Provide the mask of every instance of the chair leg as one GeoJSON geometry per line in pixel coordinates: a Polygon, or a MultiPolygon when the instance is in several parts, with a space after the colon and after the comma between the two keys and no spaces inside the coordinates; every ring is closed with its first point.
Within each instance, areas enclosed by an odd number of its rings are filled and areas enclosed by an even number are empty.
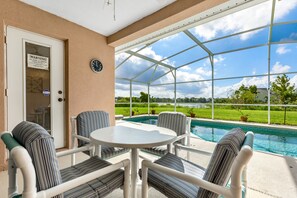
{"type": "Polygon", "coordinates": [[[167,147],[167,151],[168,153],[172,153],[172,144],[168,144],[167,147]]]}
{"type": "Polygon", "coordinates": [[[71,155],[71,166],[74,166],[76,164],[76,160],[75,153],[71,155]]]}
{"type": "MultiPolygon", "coordinates": [[[[75,143],[76,137],[75,139],[76,129],[76,119],[75,117],[71,117],[70,119],[71,123],[71,131],[72,129],[71,133],[72,137],[71,135],[72,150],[73,149],[76,147],[75,143]]],[[[74,152],[71,156],[71,166],[74,166],[76,162],[75,158],[75,154],[74,152]]]]}
{"type": "Polygon", "coordinates": [[[95,145],[95,156],[97,156],[101,158],[101,145],[95,145]]]}
{"type": "Polygon", "coordinates": [[[243,185],[245,188],[245,196],[243,197],[247,197],[247,167],[246,165],[243,169],[242,176],[242,181],[243,185]]]}
{"type": "Polygon", "coordinates": [[[148,169],[144,164],[145,161],[143,161],[142,164],[142,198],[148,198],[148,181],[147,183],[148,177],[148,169]]]}
{"type": "Polygon", "coordinates": [[[124,198],[129,198],[130,194],[130,162],[128,165],[124,167],[124,178],[125,176],[124,181],[124,187],[123,191],[124,195],[124,198]]]}
{"type": "Polygon", "coordinates": [[[9,182],[8,193],[8,197],[13,197],[13,196],[18,194],[17,191],[18,193],[16,181],[16,176],[17,168],[13,160],[10,155],[8,162],[8,168],[9,182]]]}
{"type": "Polygon", "coordinates": [[[179,156],[179,150],[178,146],[175,145],[174,148],[175,153],[173,153],[177,156],[179,156]]]}

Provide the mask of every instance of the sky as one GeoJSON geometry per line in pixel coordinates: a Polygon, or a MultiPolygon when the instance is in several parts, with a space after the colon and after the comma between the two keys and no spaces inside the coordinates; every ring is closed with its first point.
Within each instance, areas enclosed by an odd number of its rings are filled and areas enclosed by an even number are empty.
{"type": "MultiPolygon", "coordinates": [[[[288,0],[276,1],[274,20],[274,25],[272,30],[271,39],[272,43],[270,51],[271,57],[269,65],[268,60],[268,48],[267,44],[269,37],[269,27],[264,27],[270,24],[272,1],[270,0],[263,3],[198,26],[187,30],[192,34],[210,50],[214,55],[214,76],[215,80],[214,83],[215,97],[228,97],[243,84],[247,86],[256,85],[260,88],[268,88],[268,77],[266,76],[269,68],[271,74],[291,72],[296,72],[293,74],[288,74],[292,83],[297,87],[297,0],[288,0]],[[214,41],[210,40],[255,28],[259,28],[253,31],[214,41]],[[251,46],[261,46],[259,47],[233,52],[227,52],[251,46]],[[282,24],[277,23],[290,22],[296,21],[296,23],[282,24]],[[256,77],[240,77],[242,76],[251,76],[253,75],[260,75],[256,77]],[[223,78],[239,77],[235,79],[225,79],[223,78]]],[[[201,81],[199,82],[177,84],[177,97],[211,97],[211,83],[212,73],[210,61],[207,52],[201,48],[183,32],[180,32],[158,41],[146,47],[142,46],[131,50],[140,54],[174,67],[181,67],[176,70],[177,82],[201,81]],[[173,55],[188,48],[188,50],[175,56],[171,56],[173,55]]],[[[135,56],[131,56],[128,60],[123,63],[120,67],[116,69],[116,77],[131,79],[138,81],[145,82],[153,81],[150,87],[150,94],[155,97],[160,97],[173,98],[174,85],[152,86],[154,85],[174,82],[173,73],[166,67],[158,66],[150,61],[139,58],[135,56]]],[[[130,85],[128,81],[116,80],[116,85],[115,96],[129,96],[129,91],[130,85]]],[[[148,93],[147,85],[133,83],[133,96],[139,96],[141,91],[148,93]]],[[[131,55],[126,53],[116,54],[116,66],[131,55]]],[[[275,80],[277,75],[271,75],[271,81],[275,80]]]]}

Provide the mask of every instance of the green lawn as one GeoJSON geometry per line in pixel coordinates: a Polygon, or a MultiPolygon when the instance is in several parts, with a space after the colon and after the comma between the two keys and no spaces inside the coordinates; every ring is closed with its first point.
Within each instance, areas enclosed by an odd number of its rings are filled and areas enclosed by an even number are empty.
{"type": "MultiPolygon", "coordinates": [[[[214,111],[215,119],[226,120],[239,121],[241,116],[240,112],[234,109],[225,109],[219,108],[214,111]]],[[[242,112],[249,115],[248,118],[248,122],[267,123],[268,117],[268,111],[264,110],[243,110],[242,112]]],[[[271,111],[271,124],[283,124],[284,115],[284,111],[271,111]]],[[[197,118],[211,118],[211,108],[194,108],[194,112],[197,118]]],[[[286,125],[297,125],[297,111],[287,111],[287,118],[286,125]]],[[[115,110],[116,114],[120,114],[125,116],[129,116],[129,107],[116,107],[115,110]]],[[[157,114],[163,111],[171,111],[175,110],[173,106],[158,107],[154,108],[157,114]]],[[[135,113],[135,115],[147,114],[147,107],[138,107],[132,109],[139,109],[135,113]]],[[[188,108],[184,107],[177,107],[177,111],[185,113],[187,115],[188,108]]]]}

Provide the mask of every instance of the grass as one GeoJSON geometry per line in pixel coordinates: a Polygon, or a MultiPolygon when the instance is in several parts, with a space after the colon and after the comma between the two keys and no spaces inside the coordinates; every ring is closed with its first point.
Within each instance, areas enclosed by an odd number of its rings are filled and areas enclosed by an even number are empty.
{"type": "MultiPolygon", "coordinates": [[[[239,121],[240,119],[241,113],[235,109],[231,109],[215,108],[214,114],[214,118],[220,120],[226,120],[239,121]]],[[[242,110],[243,113],[248,115],[248,122],[263,123],[268,123],[268,110],[242,110]]],[[[283,125],[284,119],[284,111],[271,111],[271,124],[279,124],[283,125]]],[[[197,118],[211,118],[212,115],[211,108],[194,108],[194,112],[197,118]]],[[[287,111],[286,125],[290,125],[297,126],[297,111],[287,111]]],[[[116,107],[115,110],[116,114],[120,114],[125,116],[129,116],[129,107],[116,107]]],[[[154,108],[157,114],[163,111],[174,111],[174,107],[169,105],[167,106],[158,107],[154,108]]],[[[135,111],[135,115],[147,114],[147,107],[138,107],[132,109],[135,111]]],[[[188,112],[188,108],[184,107],[177,107],[177,112],[182,112],[189,116],[188,112]]]]}

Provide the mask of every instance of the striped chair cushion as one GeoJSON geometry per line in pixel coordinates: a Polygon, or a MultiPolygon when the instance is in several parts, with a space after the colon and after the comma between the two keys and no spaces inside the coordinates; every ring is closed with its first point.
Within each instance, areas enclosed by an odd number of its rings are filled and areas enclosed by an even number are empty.
{"type": "MultiPolygon", "coordinates": [[[[185,114],[178,112],[161,112],[158,117],[158,121],[157,126],[167,128],[172,130],[176,132],[178,136],[186,133],[186,128],[187,118],[185,114]]],[[[182,139],[180,143],[184,144],[184,139],[182,139]]]]}
{"type": "MultiPolygon", "coordinates": [[[[158,117],[157,126],[167,128],[172,130],[176,132],[178,136],[186,133],[186,126],[187,120],[186,116],[182,113],[178,112],[161,112],[158,117]]],[[[165,155],[167,152],[167,147],[165,146],[158,146],[160,147],[146,148],[140,149],[143,151],[152,154],[156,155],[161,156],[165,155]]],[[[177,142],[184,144],[185,143],[185,139],[183,139],[177,142]]]]}
{"type": "Polygon", "coordinates": [[[167,152],[167,147],[166,145],[164,146],[160,146],[156,147],[148,148],[141,149],[141,151],[155,155],[160,156],[162,156],[166,154],[167,152]]]}
{"type": "MultiPolygon", "coordinates": [[[[80,113],[77,117],[77,134],[88,138],[90,137],[90,133],[97,129],[108,127],[110,126],[109,115],[107,112],[101,111],[88,111],[80,113]]],[[[101,146],[101,156],[103,159],[107,159],[124,153],[129,151],[129,149],[121,148],[108,147],[106,146],[101,146]]],[[[79,147],[83,146],[87,144],[87,142],[80,140],[78,140],[78,145],[79,147]]],[[[90,155],[90,151],[85,151],[84,153],[88,155],[90,155]]]]}
{"type": "MultiPolygon", "coordinates": [[[[203,179],[208,181],[222,186],[226,185],[230,176],[230,171],[233,163],[236,157],[240,150],[245,138],[245,134],[240,128],[236,128],[231,130],[230,132],[223,136],[223,137],[217,144],[214,151],[205,173],[203,179]]],[[[201,188],[198,193],[198,197],[202,197],[217,198],[219,195],[201,188]]]]}
{"type": "MultiPolygon", "coordinates": [[[[109,115],[107,112],[101,111],[88,111],[80,113],[77,117],[77,134],[88,138],[90,137],[90,133],[97,129],[108,127],[110,126],[109,115]]],[[[87,142],[80,140],[78,140],[78,145],[79,147],[83,146],[87,144],[87,142]]]]}
{"type": "MultiPolygon", "coordinates": [[[[123,154],[130,151],[128,150],[130,149],[125,148],[109,147],[105,146],[101,146],[101,158],[103,159],[107,159],[123,154]]],[[[87,151],[83,151],[84,154],[85,152],[85,154],[90,156],[90,152],[88,149],[87,151]]]]}
{"type": "MultiPolygon", "coordinates": [[[[43,128],[37,124],[29,122],[24,121],[19,124],[13,129],[12,133],[14,137],[21,145],[25,147],[29,154],[32,159],[33,164],[35,168],[36,174],[36,178],[37,182],[36,183],[37,191],[45,190],[49,188],[53,187],[62,183],[62,179],[60,173],[57,160],[53,137],[51,137],[49,133],[43,128]]],[[[59,195],[55,197],[63,197],[59,195]]]]}
{"type": "MultiPolygon", "coordinates": [[[[148,175],[148,181],[149,185],[153,187],[162,193],[166,196],[172,198],[181,198],[196,197],[199,189],[197,186],[176,178],[159,172],[160,171],[154,171],[149,168],[148,175]]],[[[159,164],[175,170],[195,176],[199,178],[203,178],[205,172],[204,168],[176,156],[170,153],[168,153],[154,162],[157,164],[159,164]]],[[[140,172],[139,171],[141,177],[141,170],[140,172]]]]}
{"type": "Polygon", "coordinates": [[[101,149],[101,158],[106,159],[110,159],[108,158],[114,157],[120,155],[129,151],[130,150],[126,148],[110,147],[102,146],[101,149]]]}
{"type": "MultiPolygon", "coordinates": [[[[75,188],[64,193],[64,198],[92,198],[103,197],[105,196],[114,190],[124,185],[124,170],[117,170],[113,172],[93,180],[75,188]]],[[[103,160],[96,156],[95,156],[87,160],[74,166],[61,170],[61,174],[62,176],[63,182],[66,182],[84,175],[96,171],[112,164],[103,160]]]]}

